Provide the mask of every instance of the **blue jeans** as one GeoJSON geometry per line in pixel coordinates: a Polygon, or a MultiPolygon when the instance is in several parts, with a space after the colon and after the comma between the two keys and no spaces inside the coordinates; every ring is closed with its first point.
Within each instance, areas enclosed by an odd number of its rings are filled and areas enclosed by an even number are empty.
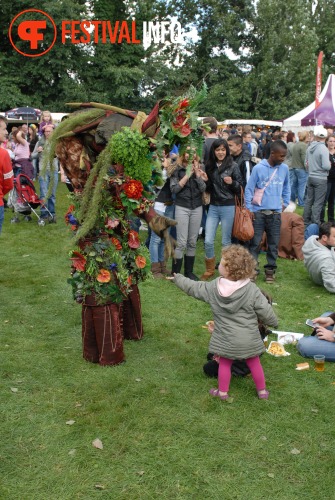
{"type": "Polygon", "coordinates": [[[249,250],[257,262],[260,250],[261,240],[265,231],[267,238],[267,264],[263,267],[266,269],[273,270],[277,268],[276,262],[278,255],[278,248],[280,236],[281,218],[281,214],[276,212],[268,215],[260,211],[254,212],[254,238],[250,241],[249,250]]]}
{"type": "MultiPolygon", "coordinates": [[[[154,231],[151,231],[150,241],[149,245],[150,257],[152,263],[164,262],[165,261],[164,256],[164,239],[160,238],[154,231]]],[[[159,215],[165,215],[164,213],[158,210],[154,211],[159,215]]]]}
{"type": "Polygon", "coordinates": [[[4,205],[0,206],[0,235],[2,231],[2,227],[4,219],[4,205]]]}
{"type": "Polygon", "coordinates": [[[38,168],[38,159],[34,158],[36,159],[32,159],[32,163],[34,171],[33,174],[33,178],[35,179],[37,178],[38,168]]]}
{"type": "MultiPolygon", "coordinates": [[[[58,181],[58,172],[56,171],[51,174],[48,170],[43,176],[39,175],[40,193],[40,199],[44,200],[44,204],[52,215],[55,215],[56,192],[58,181]],[[54,182],[52,190],[50,197],[46,201],[46,197],[51,180],[51,175],[55,176],[54,177],[54,182]]],[[[48,215],[47,210],[41,206],[41,217],[45,219],[48,215]]]]}
{"type": "Polygon", "coordinates": [[[298,205],[304,207],[304,201],[306,185],[308,178],[308,173],[305,169],[301,168],[293,168],[289,170],[290,175],[291,195],[291,201],[296,202],[296,198],[298,197],[298,205]]]}
{"type": "Polygon", "coordinates": [[[314,224],[310,224],[305,228],[304,237],[306,241],[310,236],[315,235],[319,235],[319,227],[318,225],[313,223],[314,224]]]}
{"type": "MultiPolygon", "coordinates": [[[[172,205],[168,205],[166,208],[164,216],[171,219],[175,219],[175,204],[173,203],[172,205]]],[[[170,226],[169,228],[169,232],[170,236],[176,240],[177,238],[176,226],[170,226]]]]}
{"type": "Polygon", "coordinates": [[[235,211],[235,205],[224,206],[220,206],[210,205],[207,216],[205,233],[205,255],[207,259],[215,257],[214,246],[215,238],[218,226],[221,220],[222,242],[222,247],[228,246],[231,244],[232,230],[234,221],[235,211]]]}
{"type": "MultiPolygon", "coordinates": [[[[299,340],[297,345],[297,349],[302,356],[306,357],[311,358],[315,355],[324,355],[326,361],[335,361],[335,343],[320,339],[316,336],[305,336],[299,340]]],[[[329,316],[333,312],[327,312],[321,315],[324,316],[329,316]]],[[[329,330],[333,330],[333,326],[326,328],[329,330]]]]}

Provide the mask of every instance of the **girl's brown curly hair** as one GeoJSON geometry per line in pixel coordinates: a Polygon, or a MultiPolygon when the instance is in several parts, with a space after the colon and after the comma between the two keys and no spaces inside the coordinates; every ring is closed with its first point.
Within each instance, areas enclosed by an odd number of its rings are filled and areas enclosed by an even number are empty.
{"type": "Polygon", "coordinates": [[[226,268],[228,274],[227,278],[233,281],[241,280],[249,278],[253,278],[256,274],[256,270],[257,262],[252,256],[247,249],[239,245],[232,244],[232,245],[223,248],[222,251],[221,259],[225,268],[226,268]]]}

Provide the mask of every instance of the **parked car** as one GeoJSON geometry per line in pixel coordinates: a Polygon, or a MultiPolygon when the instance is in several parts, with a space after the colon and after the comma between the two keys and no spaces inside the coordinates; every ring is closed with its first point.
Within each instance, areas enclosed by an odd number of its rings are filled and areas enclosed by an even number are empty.
{"type": "Polygon", "coordinates": [[[31,120],[39,120],[41,114],[41,110],[35,108],[29,107],[20,107],[18,108],[14,108],[10,110],[5,112],[5,116],[8,118],[14,119],[31,120]]]}

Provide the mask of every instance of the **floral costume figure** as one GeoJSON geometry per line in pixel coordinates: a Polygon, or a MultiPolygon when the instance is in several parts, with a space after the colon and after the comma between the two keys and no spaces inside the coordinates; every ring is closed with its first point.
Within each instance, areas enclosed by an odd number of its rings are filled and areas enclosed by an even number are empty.
{"type": "Polygon", "coordinates": [[[168,227],[177,223],[155,213],[153,209],[154,195],[152,186],[160,182],[160,163],[156,157],[165,149],[170,149],[177,141],[182,148],[202,142],[194,107],[206,96],[205,90],[199,93],[192,89],[188,98],[178,98],[165,102],[161,110],[158,103],[148,116],[97,103],[86,103],[78,106],[90,109],[74,113],[55,130],[51,146],[50,155],[56,154],[66,175],[75,189],[72,195],[72,202],[65,219],[75,234],[76,248],[71,252],[72,270],[71,283],[75,300],[82,303],[82,325],[83,355],[86,360],[104,365],[118,364],[124,360],[123,339],[140,340],[143,335],[141,305],[138,283],[150,277],[150,257],[147,249],[140,241],[138,233],[130,228],[130,219],[135,216],[144,219],[157,234],[165,238],[166,247],[171,256],[171,244],[167,232],[168,227]],[[149,141],[154,137],[155,146],[149,141]]]}

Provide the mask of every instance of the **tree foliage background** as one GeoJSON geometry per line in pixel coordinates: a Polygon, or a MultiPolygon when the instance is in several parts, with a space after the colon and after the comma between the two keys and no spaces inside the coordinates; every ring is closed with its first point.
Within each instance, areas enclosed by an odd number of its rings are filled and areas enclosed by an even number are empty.
{"type": "Polygon", "coordinates": [[[71,101],[95,101],[113,104],[130,109],[149,111],[157,100],[172,94],[182,93],[191,84],[198,86],[205,80],[208,87],[208,95],[199,112],[204,115],[213,115],[222,120],[226,118],[246,118],[283,119],[310,103],[314,99],[315,87],[316,60],[320,50],[324,51],[323,72],[323,84],[328,75],[335,71],[335,12],[333,0],[291,0],[289,4],[281,4],[276,0],[170,0],[119,0],[115,3],[108,0],[48,0],[42,0],[37,4],[32,0],[2,0],[0,4],[1,25],[0,54],[0,109],[4,111],[12,107],[27,105],[57,111],[67,111],[65,103],[71,101]],[[179,20],[186,35],[185,44],[153,44],[146,48],[142,44],[61,44],[60,24],[63,19],[78,20],[90,19],[118,21],[135,19],[137,27],[136,36],[142,40],[142,21],[179,20]],[[22,10],[39,8],[51,15],[59,29],[56,44],[47,55],[36,58],[24,57],[15,51],[9,42],[8,29],[12,18],[22,10]]]}

